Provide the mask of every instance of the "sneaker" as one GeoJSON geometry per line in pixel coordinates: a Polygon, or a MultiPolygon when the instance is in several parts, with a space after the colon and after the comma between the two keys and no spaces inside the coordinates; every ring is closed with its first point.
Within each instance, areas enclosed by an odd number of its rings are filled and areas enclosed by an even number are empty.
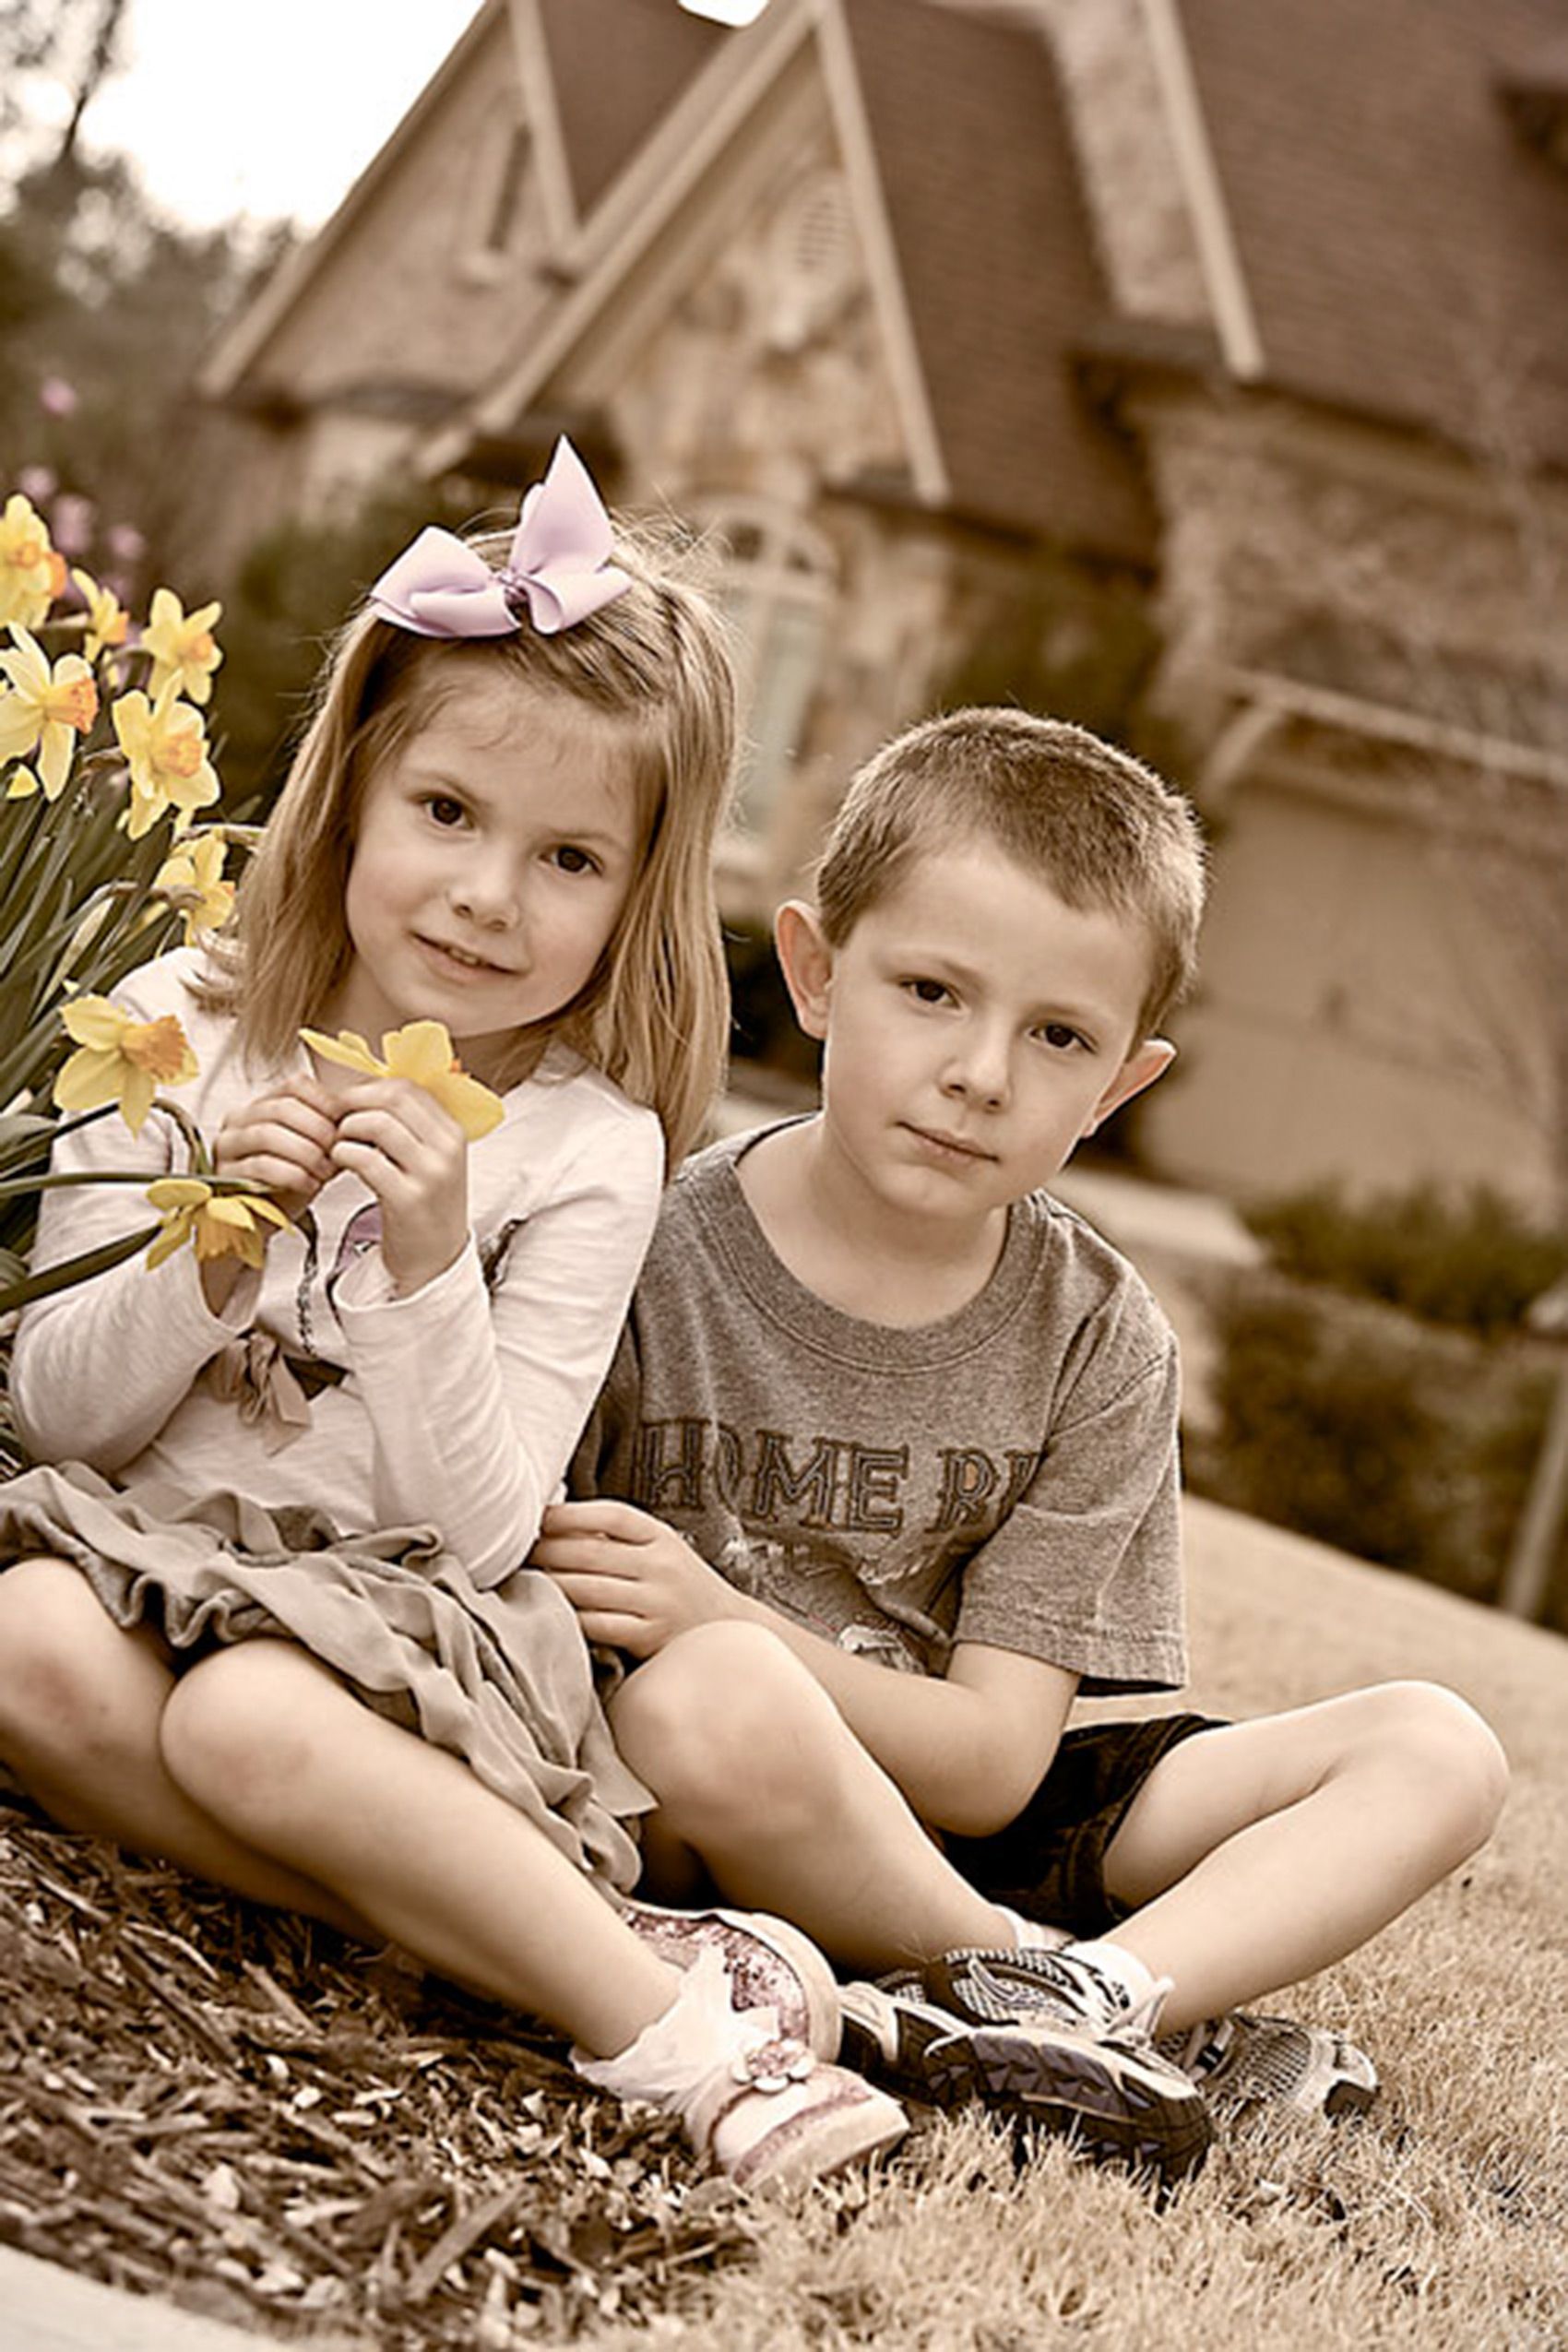
{"type": "Polygon", "coordinates": [[[840,2038],[838,1988],[827,1961],[811,1940],[785,1921],[763,1913],[742,1913],[725,1909],[681,1910],[622,1897],[621,1907],[627,1925],[667,1963],[686,1971],[707,1951],[717,1949],[731,1983],[732,2005],[737,2011],[773,2010],[780,2037],[802,2046],[820,2061],[837,2056],[840,2038]]]}
{"type": "Polygon", "coordinates": [[[944,2106],[972,2100],[1051,2133],[1072,2136],[1090,2156],[1150,2171],[1165,2185],[1198,2168],[1215,2135],[1206,2101],[1182,2072],[1156,2052],[1148,2032],[1164,1989],[1135,2013],[1092,1966],[1045,1953],[952,1953],[922,1972],[840,1987],[844,2061],[898,2093],[944,2106]]]}
{"type": "Polygon", "coordinates": [[[1377,2097],[1380,2086],[1374,2063],[1363,2051],[1336,2033],[1281,2017],[1235,2012],[1219,2019],[1202,2022],[1187,2032],[1160,2037],[1156,2048],[1191,2078],[1211,2100],[1238,2107],[1273,2103],[1307,2115],[1336,2117],[1364,2112],[1377,2097]]]}

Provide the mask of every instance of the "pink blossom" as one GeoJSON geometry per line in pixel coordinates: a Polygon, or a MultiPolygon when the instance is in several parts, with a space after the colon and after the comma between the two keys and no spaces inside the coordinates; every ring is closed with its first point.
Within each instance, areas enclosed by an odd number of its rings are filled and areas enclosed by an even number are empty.
{"type": "Polygon", "coordinates": [[[37,507],[43,505],[53,497],[58,488],[58,478],[52,469],[42,465],[30,465],[18,469],[15,486],[37,507]]]}
{"type": "Polygon", "coordinates": [[[53,543],[62,553],[71,558],[83,557],[91,544],[96,510],[92,499],[75,493],[66,493],[59,498],[51,509],[50,523],[53,543]]]}
{"type": "Polygon", "coordinates": [[[72,384],[59,375],[50,375],[43,380],[39,390],[39,403],[47,414],[60,420],[73,415],[79,404],[79,397],[72,384]]]}

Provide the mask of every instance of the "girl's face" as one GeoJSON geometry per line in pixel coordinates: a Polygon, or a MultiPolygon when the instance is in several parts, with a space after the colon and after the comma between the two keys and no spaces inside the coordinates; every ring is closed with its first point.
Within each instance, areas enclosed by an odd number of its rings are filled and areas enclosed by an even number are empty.
{"type": "Polygon", "coordinates": [[[610,722],[560,695],[540,694],[493,668],[440,705],[369,780],[352,851],[345,904],[352,964],[326,1017],[371,1039],[417,1018],[445,1023],[466,1068],[483,1080],[500,1071],[517,1030],[560,1011],[582,991],[617,928],[643,849],[645,827],[626,747],[610,722]]]}

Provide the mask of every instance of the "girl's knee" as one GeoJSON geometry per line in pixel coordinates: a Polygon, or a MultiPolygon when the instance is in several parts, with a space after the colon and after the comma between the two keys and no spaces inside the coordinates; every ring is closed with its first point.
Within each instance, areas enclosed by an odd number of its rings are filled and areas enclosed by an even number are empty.
{"type": "Polygon", "coordinates": [[[38,1558],[18,1562],[0,1576],[0,1754],[41,1762],[54,1754],[71,1759],[83,1757],[102,1743],[118,1714],[113,1699],[115,1663],[132,1668],[131,1638],[113,1622],[78,1571],[65,1561],[38,1558]]]}
{"type": "Polygon", "coordinates": [[[315,1768],[309,1732],[296,1718],[296,1659],[303,1657],[279,1641],[258,1640],[212,1653],[190,1668],[174,1685],[160,1718],[160,1742],[164,1769],[184,1794],[232,1827],[246,1822],[266,1823],[277,1810],[291,1783],[310,1776],[315,1768]]]}

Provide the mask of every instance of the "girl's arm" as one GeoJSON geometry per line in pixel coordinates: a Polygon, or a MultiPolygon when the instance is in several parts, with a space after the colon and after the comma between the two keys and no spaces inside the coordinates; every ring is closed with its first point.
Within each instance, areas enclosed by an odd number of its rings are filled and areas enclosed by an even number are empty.
{"type": "MultiPolygon", "coordinates": [[[[358,1390],[374,1424],[375,1517],[382,1526],[434,1525],[480,1586],[493,1585],[523,1563],[607,1370],[655,1219],[662,1178],[662,1150],[656,1121],[618,1101],[591,1097],[540,1200],[496,1248],[489,1286],[474,1240],[436,1277],[403,1297],[381,1251],[367,1253],[339,1286],[336,1301],[358,1390]]],[[[472,1148],[472,1158],[520,1148],[505,1128],[472,1148]]]]}
{"type": "MultiPolygon", "coordinates": [[[[80,1459],[111,1475],[151,1441],[210,1360],[240,1327],[218,1317],[205,1301],[193,1253],[186,1247],[152,1270],[139,1253],[87,1283],[34,1302],[23,1312],[12,1348],[11,1397],[22,1442],[40,1461],[80,1459]]],[[[31,1265],[40,1271],[158,1222],[140,1184],[103,1183],[44,1192],[31,1265]]],[[[154,1111],[136,1135],[113,1114],[57,1142],[51,1165],[61,1172],[141,1170],[148,1181],[185,1169],[186,1155],[168,1118],[154,1111]]]]}

